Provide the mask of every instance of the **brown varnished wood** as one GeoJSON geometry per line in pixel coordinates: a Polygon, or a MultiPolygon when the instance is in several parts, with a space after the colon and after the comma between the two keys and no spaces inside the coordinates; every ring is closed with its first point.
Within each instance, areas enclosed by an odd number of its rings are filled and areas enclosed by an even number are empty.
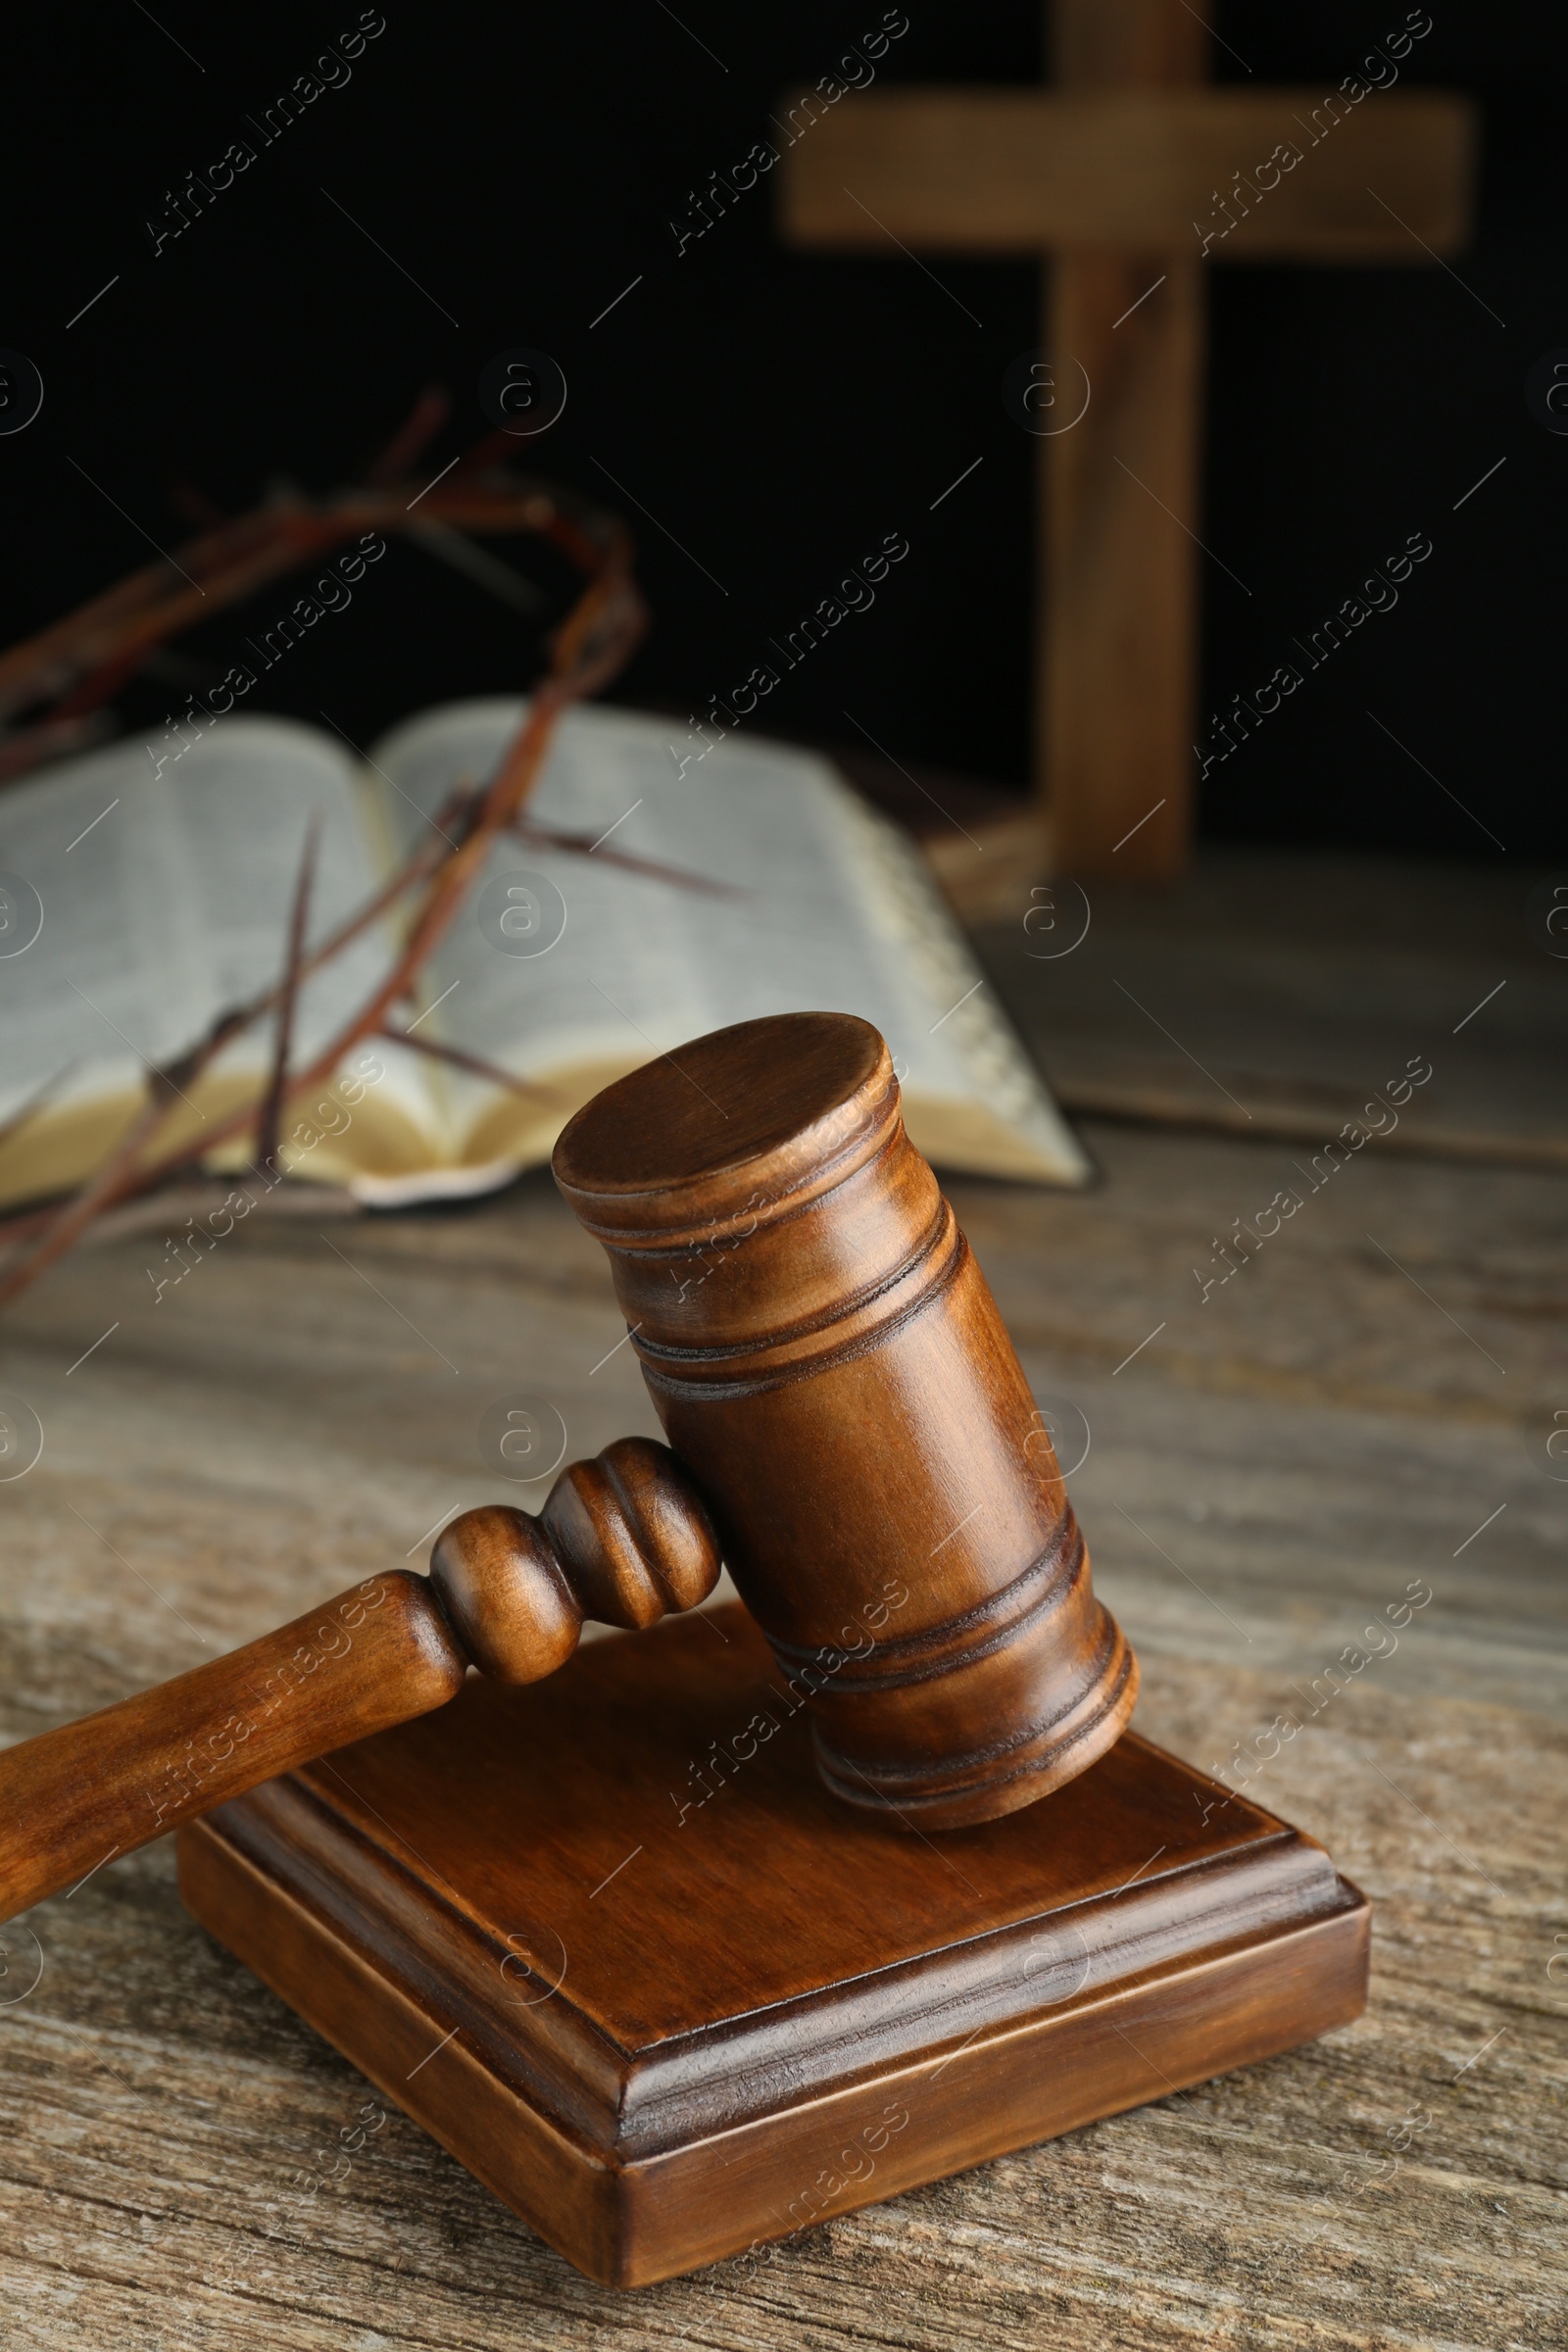
{"type": "Polygon", "coordinates": [[[744,1611],[732,1606],[646,1638],[596,1642],[552,1681],[519,1690],[473,1679],[453,1705],[254,1793],[180,1835],[181,1887],[196,1916],[562,2252],[593,2276],[625,2286],[660,2278],[1292,2045],[1358,2013],[1364,1998],[1368,1913],[1314,1841],[1131,1735],[1041,1804],[965,1832],[906,1840],[829,1795],[814,1769],[806,1708],[744,1611]]]}
{"type": "Polygon", "coordinates": [[[1133,1653],[1093,1592],[1088,1559],[1045,1428],[986,1283],[928,1166],[905,1135],[888,1049],[865,1021],[815,1012],[752,1021],[702,1039],[615,1083],[566,1125],[554,1157],[560,1189],[606,1250],[645,1379],[671,1445],[709,1498],[733,1579],[811,1709],[822,1777],[840,1797],[910,1826],[957,1826],[1027,1804],[1091,1763],[1120,1733],[1137,1693],[1133,1653]]]}
{"type": "Polygon", "coordinates": [[[0,1753],[0,1914],[9,1917],[193,1816],[326,1749],[450,1699],[464,1681],[465,1664],[422,1578],[403,1570],[371,1579],[254,1642],[80,1721],[20,1743],[0,1753]]]}
{"type": "Polygon", "coordinates": [[[839,1796],[907,1825],[974,1822],[1028,1802],[1083,1768],[1118,1735],[1137,1692],[1132,1652],[1092,1592],[1088,1561],[1044,1427],[989,1292],[929,1168],[905,1136],[887,1047],[870,1025],[845,1014],[807,1014],[744,1024],[662,1057],[597,1098],[564,1131],[555,1161],[564,1192],[608,1249],[652,1396],[694,1483],[666,1449],[630,1438],[563,1473],[537,1520],[500,1505],[466,1514],[437,1541],[428,1583],[402,1571],[329,1604],[314,1633],[299,1624],[0,1757],[0,1916],[8,1916],[185,1819],[339,1744],[445,1703],[470,1662],[504,1682],[550,1674],[574,1648],[584,1616],[637,1628],[706,1596],[718,1573],[720,1542],[791,1682],[811,1700],[822,1776],[839,1796]]]}
{"type": "Polygon", "coordinates": [[[537,1519],[511,1506],[487,1505],[460,1515],[438,1538],[431,1556],[430,1582],[468,1657],[486,1674],[503,1682],[530,1683],[555,1670],[574,1649],[585,1618],[627,1629],[647,1628],[667,1612],[691,1608],[712,1592],[721,1566],[716,1539],[705,1506],[665,1447],[644,1438],[618,1439],[595,1459],[572,1464],[558,1478],[537,1519]]]}
{"type": "Polygon", "coordinates": [[[662,1446],[630,1438],[562,1472],[538,1519],[498,1505],[464,1514],[437,1541],[429,1580],[402,1569],[372,1578],[278,1630],[157,1688],[0,1752],[0,1919],[11,1917],[113,1859],[292,1767],[450,1701],[471,1663],[504,1682],[527,1682],[554,1671],[576,1645],[585,1616],[634,1628],[706,1597],[719,1575],[718,1549],[703,1504],[662,1446]]]}
{"type": "MultiPolygon", "coordinates": [[[[1551,2214],[1560,2128],[1549,2015],[1564,1590],[1546,1546],[1506,1533],[1543,1488],[1539,1428],[1516,1398],[1517,1444],[1495,1417],[1515,1390],[1562,1401],[1541,1297],[1560,1282],[1561,1176],[1399,1156],[1413,1112],[1469,1121],[1482,1141],[1548,1115],[1554,1079],[1540,1046],[1568,1020],[1529,978],[1515,887],[1475,872],[1257,858],[1209,865],[1188,904],[1134,925],[1097,892],[1092,934],[1058,982],[1115,931],[1113,970],[1264,1122],[1266,1106],[1234,1074],[1271,1068],[1225,1013],[1267,1037],[1257,971],[1293,950],[1284,1064],[1320,1082],[1302,1159],[1422,1042],[1516,972],[1382,1138],[1240,1275],[1107,1380],[1164,1310],[1140,1315],[1200,1232],[1299,1177],[1272,1147],[1172,1128],[1093,1127],[1102,1182],[1088,1194],[945,1182],[1026,1365],[1071,1393],[1095,1426],[1091,1458],[1069,1485],[1103,1588],[1145,1667],[1134,1732],[1237,1780],[1255,1766],[1234,1749],[1290,1705],[1306,1726],[1247,1791],[1317,1837],[1377,1901],[1367,2015],[1321,2042],[893,2199],[637,2298],[585,2280],[180,1910],[169,1838],[11,1928],[0,2003],[43,1975],[0,2019],[0,2154],[8,2288],[29,2352],[151,2337],[229,2351],[246,2327],[337,2349],[351,2309],[398,2347],[499,2344],[592,2352],[658,2334],[705,2345],[797,2344],[804,2329],[858,2352],[868,2332],[908,2352],[1048,2341],[1052,2352],[1188,2352],[1233,2341],[1244,2310],[1264,2352],[1339,2337],[1394,2345],[1436,2332],[1470,2352],[1529,2338],[1565,2295],[1551,2214]],[[1308,1724],[1313,1678],[1419,1568],[1446,1557],[1506,1494],[1510,1508],[1452,1567],[1399,1643],[1308,1724]],[[1370,1226],[1509,1369],[1504,1381],[1395,1269],[1367,1278],[1370,1226]],[[1112,1494],[1254,1639],[1249,1644],[1103,1497],[1112,1494]],[[367,2106],[371,2130],[344,2180],[339,2150],[367,2106]],[[1455,960],[1433,962],[1430,939],[1457,918],[1455,960]],[[1139,974],[1188,987],[1181,1016],[1139,974]],[[1439,1283],[1399,1246],[1417,1228],[1439,1283]],[[1513,1273],[1499,1291],[1495,1243],[1507,1229],[1513,1273]]],[[[223,1648],[370,1572],[469,1489],[471,1421],[431,1418],[441,1370],[387,1380],[385,1307],[346,1271],[322,1355],[318,1273],[292,1227],[251,1222],[181,1296],[177,1346],[151,1305],[91,1360],[90,1430],[0,1495],[12,1580],[1,1611],[0,1738],[20,1739],[210,1654],[194,1641],[170,1664],[144,1590],[61,1504],[62,1493],[223,1648]],[[348,1491],[355,1551],[311,1567],[348,1491]]],[[[531,1184],[461,1210],[367,1220],[351,1254],[432,1333],[504,1330],[514,1363],[558,1364],[568,1424],[656,1431],[630,1347],[587,1378],[619,1332],[601,1253],[551,1188],[531,1184]]],[[[12,1335],[39,1359],[69,1366],[105,1328],[104,1289],[145,1280],[134,1240],[64,1261],[12,1335]]],[[[1035,1008],[1049,1059],[1095,994],[1076,978],[1064,1014],[1055,981],[1035,1008]]],[[[1004,2097],[962,2061],[934,2085],[1004,2097]]],[[[811,2180],[850,2144],[848,2132],[799,2169],[811,2180]]],[[[443,2035],[448,2018],[408,2054],[405,2076],[443,2035]]],[[[646,1855],[590,1905],[596,1920],[646,1855]]]]}

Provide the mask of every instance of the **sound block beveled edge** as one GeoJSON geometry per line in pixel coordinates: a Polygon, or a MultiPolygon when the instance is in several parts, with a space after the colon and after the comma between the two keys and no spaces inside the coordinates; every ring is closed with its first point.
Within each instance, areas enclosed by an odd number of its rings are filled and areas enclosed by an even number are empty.
{"type": "Polygon", "coordinates": [[[678,2149],[616,2166],[509,2085],[481,2057],[455,2041],[438,2072],[423,2066],[440,2038],[438,2019],[205,1823],[179,1833],[181,1893],[196,1918],[551,2245],[590,2278],[622,2288],[655,2283],[1286,2050],[1358,2017],[1365,2005],[1370,1907],[1356,1893],[1345,1911],[1173,1970],[1152,1970],[1088,2002],[926,2057],[678,2149]]]}
{"type": "MultiPolygon", "coordinates": [[[[769,1755],[773,1782],[745,1810],[708,1816],[709,1846],[669,1838],[666,1889],[650,1880],[630,1946],[606,1940],[574,1993],[523,2006],[496,1998],[507,1940],[464,1911],[460,1886],[423,1879],[395,1849],[366,1843],[366,1812],[333,1795],[331,1766],[274,1783],[179,1834],[181,1893],[200,1922],[572,2264],[612,2286],[650,2284],[1287,2049],[1358,2016],[1365,2003],[1370,1908],[1314,1844],[1254,1806],[1220,1841],[1206,1825],[1162,1872],[1067,1900],[1076,1862],[1059,1866],[1049,1901],[1052,1858],[1097,1809],[1142,1828],[1141,1789],[1153,1811],[1205,1778],[1129,1734],[1105,1765],[1025,1814],[943,1840],[994,1924],[933,1920],[923,1955],[890,1948],[868,2012],[864,1945],[832,1917],[833,1871],[904,1888],[921,1842],[865,1826],[816,1792],[808,1753],[769,1755]],[[823,1852],[822,1980],[746,2015],[695,1980],[685,2013],[642,2011],[636,1953],[665,1911],[685,1911],[702,1866],[711,1908],[700,1936],[766,1933],[757,1875],[792,1832],[807,1855],[823,1852]],[[1044,2004],[1030,1943],[1060,1949],[1064,1934],[1096,1953],[1092,1980],[1044,2004]]],[[[724,1612],[732,1638],[717,1665],[683,1627],[598,1644],[553,1682],[504,1695],[474,1681],[452,1706],[334,1759],[385,1809],[388,1772],[461,1780],[471,1742],[473,1780],[495,1778],[486,1725],[526,1720],[557,1736],[551,1771],[570,1770],[558,1731],[571,1724],[591,1775],[614,1709],[622,1765],[645,1747],[657,1774],[685,1690],[713,1690],[752,1672],[737,1612],[724,1612]],[[572,1675],[599,1706],[554,1713],[572,1675]]],[[[529,1885],[560,1858],[539,1844],[511,1864],[529,1885]]],[[[592,1789],[573,1836],[585,1850],[602,1797],[592,1789]]],[[[464,1882],[457,1833],[441,1861],[464,1882]]]]}

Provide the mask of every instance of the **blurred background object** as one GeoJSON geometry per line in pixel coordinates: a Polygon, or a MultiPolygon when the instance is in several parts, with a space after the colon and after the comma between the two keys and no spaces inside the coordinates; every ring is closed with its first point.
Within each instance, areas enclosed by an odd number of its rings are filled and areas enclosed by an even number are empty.
{"type": "MultiPolygon", "coordinates": [[[[1436,263],[1468,241],[1475,112],[1452,94],[1405,95],[1359,113],[1373,93],[1388,93],[1434,21],[1418,9],[1333,88],[1209,90],[1210,30],[1196,13],[1161,0],[1055,0],[1049,17],[1054,85],[1048,92],[918,88],[813,121],[811,92],[793,108],[782,196],[786,232],[799,246],[886,254],[889,240],[940,255],[1038,253],[1044,260],[1038,355],[1020,354],[1003,381],[1011,419],[1040,441],[1040,550],[1034,599],[1034,783],[1043,825],[1036,859],[1081,875],[1121,874],[1168,878],[1191,858],[1200,777],[1228,751],[1198,746],[1199,556],[1251,594],[1202,540],[1200,490],[1209,248],[1222,260],[1371,265],[1436,263]]],[[[1273,673],[1287,692],[1304,681],[1294,665],[1273,673]]],[[[1268,681],[1264,710],[1279,710],[1282,689],[1268,681]]]]}
{"type": "MultiPolygon", "coordinates": [[[[352,476],[429,384],[450,388],[454,415],[429,454],[432,476],[483,428],[478,377],[497,355],[526,345],[559,361],[569,388],[564,414],[529,457],[628,515],[657,625],[614,691],[627,704],[702,711],[751,670],[887,531],[906,532],[913,554],[888,588],[780,677],[768,730],[980,779],[1019,802],[1033,770],[1037,446],[1004,409],[1003,376],[1042,337],[1036,259],[792,251],[779,237],[778,172],[743,189],[736,168],[776,127],[785,93],[815,85],[891,15],[909,24],[803,141],[847,137],[899,85],[1039,87],[1054,71],[1036,0],[1004,0],[984,11],[850,11],[811,0],[728,21],[657,9],[486,24],[400,16],[324,53],[321,20],[298,8],[195,26],[125,10],[81,46],[44,18],[20,28],[5,121],[17,187],[38,191],[14,254],[2,338],[37,363],[43,411],[0,451],[11,526],[0,641],[38,629],[208,512],[248,510],[279,472],[317,492],[352,476]],[[22,93],[70,77],[75,139],[66,204],[52,119],[22,93]],[[210,168],[238,140],[256,159],[226,184],[210,168]],[[275,102],[302,79],[319,93],[290,113],[275,102]]],[[[1421,531],[1436,550],[1404,594],[1200,783],[1200,837],[1478,858],[1547,858],[1560,849],[1548,552],[1520,522],[1550,495],[1564,448],[1526,408],[1526,376],[1565,336],[1545,257],[1560,241],[1563,202],[1550,163],[1565,34],[1558,20],[1436,11],[1426,32],[1293,179],[1356,138],[1379,142],[1427,87],[1470,93],[1486,124],[1474,239],[1447,262],[1321,269],[1295,255],[1218,271],[1210,287],[1199,530],[1213,563],[1168,526],[1175,561],[1198,564],[1202,714],[1223,714],[1274,672],[1387,555],[1421,531]]],[[[333,715],[358,742],[431,700],[514,687],[520,612],[457,579],[433,621],[426,551],[398,545],[369,614],[346,615],[329,650],[333,715]]],[[[1211,18],[1215,92],[1338,88],[1416,10],[1374,19],[1338,2],[1305,15],[1238,4],[1211,18]]],[[[275,680],[273,708],[316,717],[329,657],[314,643],[275,680]]],[[[151,725],[194,679],[172,667],[124,698],[127,717],[151,725]]],[[[1210,250],[1207,265],[1262,235],[1291,182],[1210,250]]],[[[1199,221],[1212,231],[1233,170],[1254,177],[1246,142],[1199,221]]]]}

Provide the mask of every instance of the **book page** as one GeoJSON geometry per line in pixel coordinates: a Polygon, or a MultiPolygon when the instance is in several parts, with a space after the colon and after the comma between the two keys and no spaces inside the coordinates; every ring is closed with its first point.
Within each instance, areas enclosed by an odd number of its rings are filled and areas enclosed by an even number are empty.
{"type": "MultiPolygon", "coordinates": [[[[319,839],[308,935],[314,943],[367,900],[380,880],[359,808],[358,766],[326,737],[285,719],[234,717],[159,766],[139,740],[61,763],[0,794],[0,868],[17,878],[0,937],[0,1121],[49,1088],[49,1103],[0,1150],[0,1200],[41,1195],[80,1180],[142,1104],[146,1067],[166,1068],[198,1041],[219,1013],[278,980],[284,960],[291,905],[310,822],[319,820],[319,839]],[[21,946],[38,910],[42,929],[21,946]]],[[[390,926],[371,932],[300,989],[293,1064],[304,1063],[368,994],[397,947],[390,926]]],[[[177,1111],[174,1133],[193,1133],[250,1095],[271,1059],[270,1019],[234,1041],[177,1111]]],[[[409,1140],[428,1124],[422,1069],[409,1073],[410,1056],[392,1048],[361,1121],[363,1143],[378,1125],[411,1130],[400,1158],[428,1158],[430,1146],[409,1140]]],[[[341,1178],[318,1152],[309,1173],[341,1178]]]]}
{"type": "MultiPolygon", "coordinates": [[[[432,1032],[556,1094],[501,1103],[484,1083],[452,1073],[452,1117],[466,1128],[465,1158],[544,1157],[568,1112],[599,1084],[703,1032],[765,1014],[812,1008],[858,1012],[883,1032],[900,1069],[910,1135],[946,1166],[1081,1182],[1090,1166],[1004,1018],[992,1006],[983,977],[911,843],[860,802],[821,759],[766,741],[723,741],[681,770],[671,722],[614,710],[584,708],[563,720],[527,814],[540,829],[580,838],[580,852],[514,839],[502,845],[428,973],[432,1032]],[[519,893],[514,939],[498,932],[498,905],[511,885],[519,893]],[[676,870],[671,874],[633,870],[620,858],[676,870]]],[[[389,784],[388,822],[411,842],[459,778],[487,779],[522,716],[522,702],[498,700],[451,706],[408,722],[374,749],[373,763],[389,784]]]]}

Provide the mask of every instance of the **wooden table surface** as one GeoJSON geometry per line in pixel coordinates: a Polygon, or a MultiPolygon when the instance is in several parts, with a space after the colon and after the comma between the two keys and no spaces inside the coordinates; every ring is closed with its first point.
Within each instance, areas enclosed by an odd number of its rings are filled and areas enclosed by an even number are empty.
{"type": "MultiPolygon", "coordinates": [[[[1376,1903],[1371,2005],[1364,2020],[1313,2046],[802,2234],[774,2257],[621,2296],[584,2281],[398,2113],[282,2238],[265,2239],[269,2211],[362,2105],[365,2082],[183,1914],[169,1840],[107,1868],[0,1936],[0,2278],[8,2344],[482,2352],[500,2346],[926,2347],[1559,2347],[1568,2341],[1563,2044],[1568,1931],[1561,1830],[1568,1467],[1545,1448],[1568,1420],[1568,1175],[1365,1149],[1205,1303],[1192,1270],[1215,1271],[1211,1241],[1294,1183],[1301,1144],[1110,1123],[1085,1128],[1103,1182],[1078,1197],[970,1181],[949,1187],[1038,1389],[1085,1416],[1091,1447],[1069,1482],[1104,1593],[1143,1659],[1139,1729],[1208,1768],[1286,1713],[1300,1726],[1248,1783],[1264,1803],[1321,1838],[1376,1903]],[[1411,1588],[1431,1591],[1390,1655],[1325,1676],[1411,1588]]],[[[144,1266],[163,1262],[163,1232],[77,1252],[0,1329],[0,1388],[27,1400],[46,1431],[38,1466],[0,1490],[0,1737],[20,1739],[183,1668],[387,1564],[421,1561],[432,1522],[503,1492],[475,1449],[484,1406],[516,1389],[555,1400],[578,1454],[653,1422],[616,1317],[604,1262],[540,1177],[473,1209],[350,1221],[308,1212],[243,1227],[156,1307],[144,1266]]],[[[1365,1083],[1379,1079],[1385,1030],[1442,1061],[1417,986],[1411,1005],[1381,1005],[1365,1083]]]]}

